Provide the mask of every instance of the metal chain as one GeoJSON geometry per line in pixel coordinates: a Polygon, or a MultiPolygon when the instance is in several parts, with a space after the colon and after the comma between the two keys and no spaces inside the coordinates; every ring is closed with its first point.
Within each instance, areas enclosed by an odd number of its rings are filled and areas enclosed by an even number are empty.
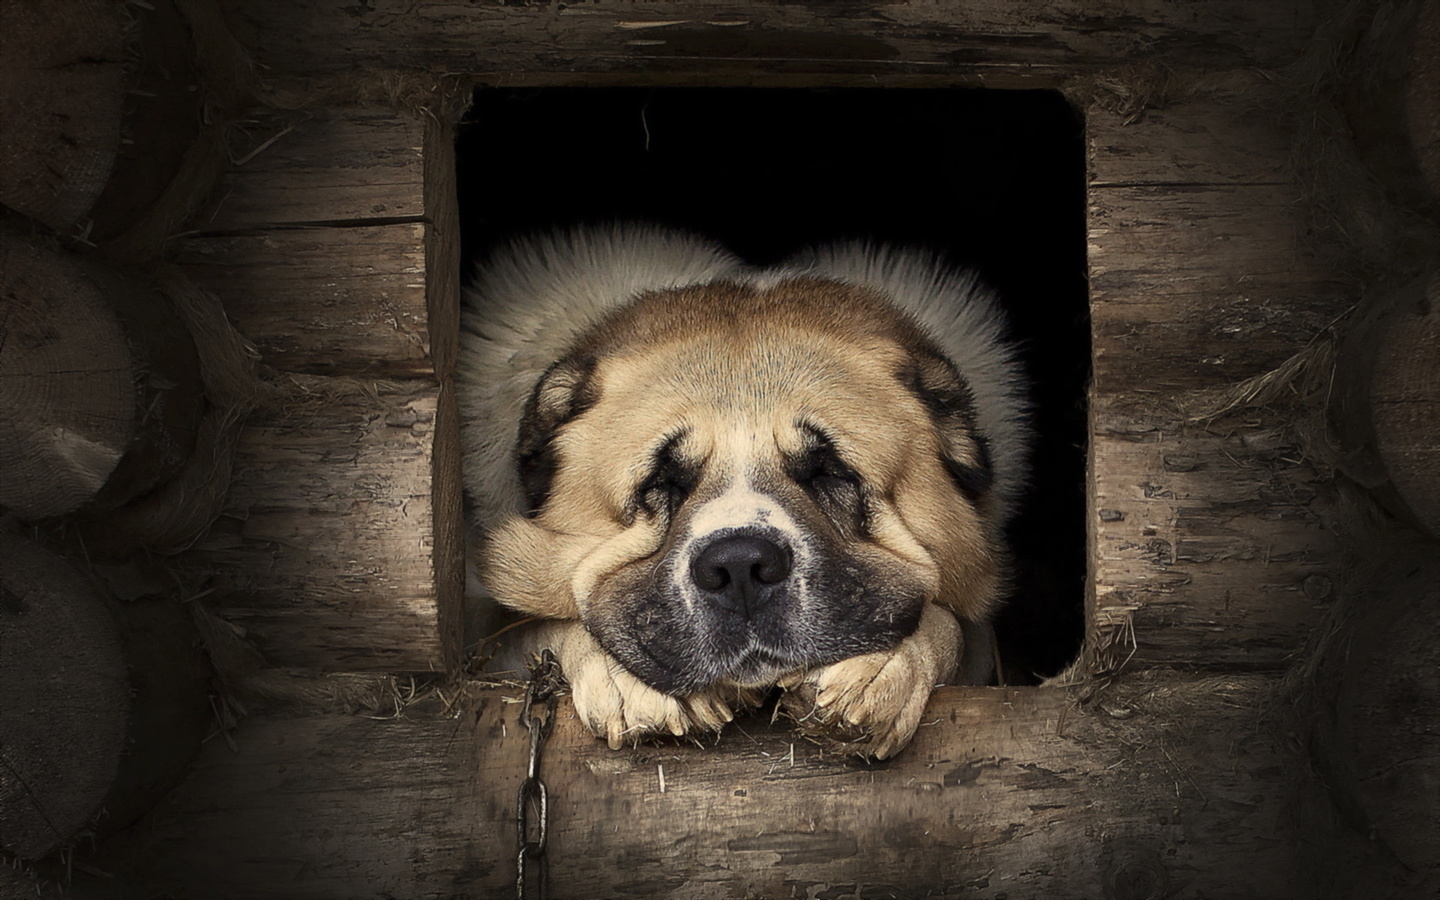
{"type": "Polygon", "coordinates": [[[542,746],[552,731],[556,714],[554,696],[562,682],[559,664],[551,650],[546,649],[532,662],[530,681],[525,694],[520,718],[529,735],[529,748],[527,774],[519,789],[517,808],[518,846],[516,887],[518,900],[526,900],[531,879],[527,870],[533,864],[536,897],[545,900],[547,893],[547,868],[545,856],[548,839],[548,790],[539,775],[542,746]],[[534,704],[543,703],[547,706],[543,719],[532,715],[534,704]],[[532,810],[537,818],[532,822],[532,810]]]}

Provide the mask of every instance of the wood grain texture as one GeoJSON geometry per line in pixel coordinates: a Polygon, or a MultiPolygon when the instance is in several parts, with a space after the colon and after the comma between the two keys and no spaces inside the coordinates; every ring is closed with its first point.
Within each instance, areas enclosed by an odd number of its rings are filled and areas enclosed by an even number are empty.
{"type": "Polygon", "coordinates": [[[254,124],[254,147],[229,168],[209,210],[199,218],[196,234],[175,242],[175,258],[200,285],[220,297],[238,328],[260,348],[267,364],[290,372],[420,378],[432,374],[429,296],[437,279],[458,278],[456,259],[433,257],[444,240],[431,233],[437,228],[426,204],[445,210],[447,199],[433,190],[426,196],[425,124],[415,116],[380,107],[353,107],[311,112],[265,115],[254,124]]]}
{"type": "Polygon", "coordinates": [[[9,2],[0,5],[0,81],[5,85],[0,102],[0,202],[58,232],[68,232],[91,209],[109,178],[122,137],[122,120],[127,83],[125,14],[119,5],[101,0],[63,0],[44,4],[9,2]]]}
{"type": "Polygon", "coordinates": [[[425,214],[423,159],[424,124],[419,118],[384,107],[361,107],[267,114],[248,124],[248,134],[253,145],[223,176],[210,206],[195,225],[202,232],[249,230],[280,225],[341,223],[400,219],[419,221],[425,214]]]}
{"type": "Polygon", "coordinates": [[[118,630],[105,599],[87,575],[64,558],[18,534],[0,533],[0,683],[5,687],[0,693],[0,848],[25,860],[43,857],[92,824],[111,785],[127,743],[131,691],[118,630]]]}
{"type": "Polygon", "coordinates": [[[237,446],[228,511],[199,547],[218,570],[214,605],[221,616],[247,629],[269,662],[276,665],[336,671],[430,672],[448,670],[458,659],[458,617],[440,609],[434,567],[433,435],[436,429],[437,388],[425,382],[375,382],[296,375],[288,377],[289,391],[252,416],[237,446]]]}
{"type": "Polygon", "coordinates": [[[109,479],[136,434],[139,387],[135,381],[136,362],[122,322],[87,268],[75,257],[8,228],[0,233],[0,463],[0,503],[26,520],[69,513],[93,498],[109,479]]]}
{"type": "Polygon", "coordinates": [[[1433,537],[1440,537],[1440,273],[1427,277],[1410,302],[1391,310],[1377,338],[1374,366],[1369,378],[1368,398],[1374,437],[1374,450],[1413,521],[1433,537]]]}
{"type": "Polygon", "coordinates": [[[918,0],[785,4],[730,2],[615,2],[521,5],[493,0],[477,3],[431,0],[420,5],[384,0],[356,8],[338,0],[307,4],[229,0],[223,4],[231,29],[269,71],[279,76],[345,72],[364,65],[503,77],[507,83],[563,80],[578,84],[596,74],[619,76],[638,83],[700,79],[711,84],[807,74],[811,79],[922,75],[999,86],[1047,86],[1076,74],[1157,57],[1172,66],[1224,67],[1275,66],[1290,60],[1309,34],[1312,12],[1308,4],[1220,0],[1197,7],[1123,2],[1103,8],[1075,0],[1035,7],[998,2],[938,4],[918,0]]]}
{"type": "MultiPolygon", "coordinates": [[[[1063,690],[941,689],[913,746],[890,764],[866,764],[797,740],[789,730],[752,719],[732,725],[713,747],[665,743],[615,753],[584,731],[565,702],[541,768],[550,790],[550,884],[552,897],[1145,897],[1285,896],[1290,848],[1276,821],[1280,810],[1274,749],[1256,726],[1258,704],[1273,684],[1262,677],[1222,680],[1169,676],[1145,681],[1082,708],[1063,690]]],[[[525,735],[504,692],[474,688],[447,718],[413,713],[388,721],[338,716],[249,720],[235,734],[238,752],[211,747],[188,782],[125,841],[112,844],[97,865],[180,897],[492,897],[514,890],[515,796],[524,768],[525,735]]]]}
{"type": "Polygon", "coordinates": [[[278,229],[252,233],[196,236],[177,242],[176,261],[199,286],[219,296],[236,328],[257,345],[267,365],[288,371],[313,374],[422,377],[434,371],[429,356],[430,332],[426,307],[425,225],[418,223],[278,229]]]}
{"type": "Polygon", "coordinates": [[[1353,303],[1346,285],[1306,243],[1299,191],[1285,176],[1289,138],[1275,114],[1252,95],[1245,101],[1193,100],[1126,124],[1120,116],[1092,109],[1087,126],[1091,156],[1088,224],[1095,382],[1092,395],[1092,502],[1096,603],[1092,666],[1179,665],[1232,669],[1282,668],[1301,647],[1329,597],[1338,540],[1321,524],[1329,495],[1326,475],[1305,462],[1294,438],[1259,411],[1203,421],[1186,419],[1195,395],[1266,374],[1302,350],[1353,303]]]}

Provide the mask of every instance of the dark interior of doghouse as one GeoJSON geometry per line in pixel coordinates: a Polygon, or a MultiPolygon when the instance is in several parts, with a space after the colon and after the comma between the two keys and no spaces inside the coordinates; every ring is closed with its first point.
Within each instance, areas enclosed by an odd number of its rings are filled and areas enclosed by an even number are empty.
{"type": "Polygon", "coordinates": [[[1015,590],[996,623],[1007,680],[1022,684],[1055,674],[1073,661],[1082,640],[1086,569],[1085,514],[1086,400],[1090,355],[1084,228],[1084,161],[1081,117],[1053,91],[839,89],[519,88],[479,90],[458,135],[457,157],[464,258],[468,269],[494,244],[512,235],[580,222],[642,220],[681,226],[716,238],[755,265],[776,262],[804,246],[837,238],[862,237],[938,250],[954,263],[974,268],[1002,295],[1033,384],[1034,420],[1038,436],[1029,498],[1011,533],[1016,555],[1015,590]]]}

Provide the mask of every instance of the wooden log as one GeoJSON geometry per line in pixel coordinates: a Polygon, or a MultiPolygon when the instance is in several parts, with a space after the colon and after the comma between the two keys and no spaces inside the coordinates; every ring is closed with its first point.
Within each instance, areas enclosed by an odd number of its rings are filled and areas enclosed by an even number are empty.
{"type": "Polygon", "coordinates": [[[1431,3],[1422,4],[1413,37],[1411,56],[1413,67],[1405,93],[1405,111],[1408,134],[1422,176],[1429,189],[1432,198],[1440,199],[1440,8],[1431,3]]]}
{"type": "Polygon", "coordinates": [[[822,5],[762,5],[739,2],[605,2],[549,7],[517,7],[494,0],[473,4],[429,4],[421,16],[404,3],[381,0],[352,15],[340,1],[306,5],[228,0],[222,4],[236,36],[274,76],[338,74],[366,65],[441,72],[504,73],[506,83],[596,83],[596,76],[612,75],[633,83],[745,83],[797,74],[835,81],[919,75],[998,86],[1048,86],[1072,76],[1157,56],[1171,66],[1224,67],[1276,66],[1290,60],[1310,35],[1314,12],[1304,3],[1211,2],[1198,11],[1125,2],[1097,14],[1092,5],[1072,0],[1039,9],[998,2],[937,4],[908,0],[879,7],[854,0],[822,5]]]}
{"type": "MultiPolygon", "coordinates": [[[[1169,675],[1138,681],[1081,709],[1071,694],[1057,689],[940,689],[913,746],[891,763],[869,764],[819,748],[762,719],[742,720],[703,747],[676,741],[611,752],[581,727],[566,702],[540,764],[550,795],[548,866],[552,897],[1082,896],[1139,897],[1286,896],[1291,846],[1277,824],[1282,798],[1275,748],[1255,725],[1258,703],[1274,685],[1265,678],[1202,679],[1169,675]]],[[[446,715],[426,715],[420,703],[392,720],[334,716],[247,719],[234,735],[239,752],[212,747],[202,756],[191,778],[136,830],[105,847],[95,866],[174,895],[263,898],[501,896],[514,890],[516,789],[524,775],[527,738],[505,693],[471,688],[446,715]]]]}
{"type": "Polygon", "coordinates": [[[127,740],[112,783],[102,803],[104,814],[94,828],[99,838],[120,831],[144,814],[181,781],[188,767],[215,726],[216,715],[213,703],[213,671],[192,619],[188,598],[175,596],[174,574],[162,569],[152,573],[150,583],[115,606],[115,616],[127,669],[130,706],[127,740]]]}
{"type": "Polygon", "coordinates": [[[137,432],[137,388],[133,381],[136,366],[124,327],[101,289],[73,257],[10,231],[0,231],[0,302],[3,306],[0,347],[0,504],[28,520],[64,514],[91,500],[108,480],[137,432]]]}
{"type": "Polygon", "coordinates": [[[440,131],[428,132],[418,118],[386,109],[367,107],[268,121],[253,156],[224,176],[216,205],[200,218],[199,235],[177,242],[176,258],[199,284],[219,296],[237,327],[259,347],[269,365],[289,371],[317,374],[417,377],[434,373],[430,300],[448,289],[454,295],[436,307],[458,309],[458,290],[435,279],[458,279],[458,260],[431,256],[454,237],[454,225],[440,222],[445,210],[454,208],[453,172],[449,173],[450,192],[427,191],[423,149],[454,158],[440,131]]]}
{"type": "Polygon", "coordinates": [[[269,114],[255,117],[249,127],[255,147],[243,151],[239,161],[221,178],[215,197],[196,225],[201,232],[249,231],[283,225],[312,225],[357,223],[375,220],[419,222],[425,215],[424,178],[425,124],[418,118],[383,106],[269,114]]]}
{"type": "Polygon", "coordinates": [[[44,4],[8,2],[0,6],[0,121],[0,203],[39,221],[56,232],[67,232],[91,209],[107,181],[120,146],[125,75],[125,25],[120,5],[104,0],[63,0],[44,4]]]}
{"type": "Polygon", "coordinates": [[[134,363],[134,378],[137,391],[135,435],[109,479],[90,504],[93,509],[112,509],[159,487],[181,472],[192,455],[205,411],[204,387],[198,353],[192,336],[170,300],[157,284],[126,273],[90,266],[88,274],[114,308],[124,326],[134,363]]]}
{"type": "Polygon", "coordinates": [[[1350,827],[1376,845],[1387,869],[1398,859],[1411,890],[1394,890],[1393,896],[1425,896],[1440,874],[1440,825],[1434,813],[1440,805],[1440,652],[1434,638],[1440,630],[1440,563],[1435,542],[1395,533],[1373,549],[1352,585],[1351,614],[1314,664],[1327,702],[1318,741],[1319,758],[1328,788],[1350,827]]]}
{"type": "Polygon", "coordinates": [[[1373,290],[1347,328],[1336,355],[1334,387],[1326,413],[1339,455],[1338,467],[1352,481],[1369,491],[1387,510],[1416,529],[1434,534],[1440,527],[1437,510],[1437,488],[1432,469],[1437,439],[1433,417],[1436,398],[1433,384],[1436,275],[1426,275],[1398,288],[1373,290]]]}
{"type": "Polygon", "coordinates": [[[10,230],[0,230],[0,251],[7,263],[0,275],[10,337],[0,347],[0,409],[4,409],[0,501],[28,519],[69,513],[88,501],[94,508],[111,509],[158,486],[181,470],[193,449],[204,405],[199,362],[192,339],[165,295],[154,284],[106,269],[10,230]]]}
{"type": "Polygon", "coordinates": [[[1335,539],[1321,523],[1329,494],[1325,476],[1299,456],[1292,440],[1259,416],[1191,420],[1194,396],[1281,369],[1345,310],[1347,290],[1337,275],[1304,241],[1298,189],[1285,176],[1289,137],[1264,105],[1265,92],[1238,101],[1191,100],[1127,124],[1121,116],[1093,108],[1086,122],[1091,155],[1088,225],[1095,383],[1091,394],[1096,635],[1090,647],[1092,667],[1103,670],[1122,663],[1281,670],[1319,618],[1334,578],[1335,539]]]}
{"type": "Polygon", "coordinates": [[[1433,537],[1440,537],[1440,376],[1440,274],[1432,274],[1406,294],[1409,301],[1392,310],[1377,337],[1373,369],[1369,381],[1369,403],[1376,453],[1409,516],[1433,537]]]}
{"type": "Polygon", "coordinates": [[[1332,86],[1344,114],[1356,152],[1377,184],[1384,189],[1387,203],[1424,212],[1440,200],[1440,142],[1440,66],[1434,59],[1440,52],[1440,19],[1425,1],[1374,6],[1346,14],[1362,15],[1332,86]]]}
{"type": "Polygon", "coordinates": [[[268,365],[289,371],[316,374],[416,377],[429,374],[433,368],[428,355],[430,336],[425,304],[424,224],[409,223],[373,226],[290,229],[239,235],[207,235],[182,241],[175,260],[202,287],[220,297],[237,328],[258,347],[268,365]]]}
{"type": "Polygon", "coordinates": [[[434,557],[437,509],[459,516],[448,494],[459,495],[458,481],[437,482],[434,469],[434,434],[455,428],[444,418],[451,406],[440,402],[436,386],[425,382],[378,382],[296,375],[286,377],[287,392],[256,411],[239,440],[227,514],[197,546],[217,569],[217,591],[210,599],[220,615],[248,630],[271,664],[334,671],[434,672],[448,670],[459,661],[457,589],[438,587],[434,557]]]}
{"type": "MultiPolygon", "coordinates": [[[[129,57],[123,118],[124,134],[111,175],[91,212],[87,240],[105,244],[126,233],[141,230],[161,232],[147,236],[145,251],[158,252],[160,241],[180,230],[184,218],[195,209],[182,200],[176,208],[159,211],[161,222],[147,223],[179,177],[188,183],[174,193],[205,196],[213,186],[221,154],[216,146],[203,149],[200,155],[212,157],[206,172],[186,163],[186,156],[203,139],[218,146],[219,130],[205,126],[206,120],[220,117],[220,109],[205,107],[214,100],[203,85],[186,22],[173,0],[149,0],[130,11],[127,32],[129,57]]],[[[127,253],[121,260],[133,262],[142,242],[131,239],[124,242],[127,253]]]]}
{"type": "Polygon", "coordinates": [[[21,858],[36,859],[64,844],[92,823],[112,782],[125,747],[130,688],[114,619],[92,584],[64,559],[18,535],[0,533],[0,672],[0,808],[0,848],[21,858]]]}

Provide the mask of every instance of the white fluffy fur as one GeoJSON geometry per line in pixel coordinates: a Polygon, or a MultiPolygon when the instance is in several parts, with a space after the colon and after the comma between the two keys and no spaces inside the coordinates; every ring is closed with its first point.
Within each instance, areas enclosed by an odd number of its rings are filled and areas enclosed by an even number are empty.
{"type": "Polygon", "coordinates": [[[577,230],[514,242],[494,252],[464,294],[458,385],[466,488],[475,504],[477,525],[486,529],[519,510],[522,494],[513,456],[518,426],[527,398],[540,377],[593,323],[643,292],[724,280],[764,285],[806,273],[875,288],[913,315],[956,365],[974,392],[978,428],[989,441],[995,476],[995,495],[1007,517],[1024,480],[1027,438],[1023,381],[1014,353],[1002,342],[1003,320],[992,297],[969,272],[950,270],[925,254],[860,243],[835,245],[806,253],[771,269],[749,269],[720,245],[683,233],[650,226],[621,225],[577,230]]]}

